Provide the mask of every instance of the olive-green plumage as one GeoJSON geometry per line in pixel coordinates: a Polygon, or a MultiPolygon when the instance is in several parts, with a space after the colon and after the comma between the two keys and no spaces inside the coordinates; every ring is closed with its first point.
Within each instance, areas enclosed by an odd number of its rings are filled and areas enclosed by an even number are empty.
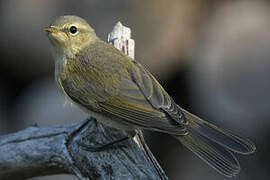
{"type": "Polygon", "coordinates": [[[253,143],[248,140],[221,129],[201,119],[179,107],[167,93],[149,71],[112,46],[100,40],[96,35],[94,31],[84,19],[74,16],[61,16],[46,30],[52,45],[56,67],[55,76],[58,85],[66,97],[71,101],[83,109],[104,124],[123,131],[128,135],[133,134],[134,130],[138,129],[142,129],[158,131],[170,134],[176,138],[183,144],[216,170],[226,176],[231,177],[239,173],[240,167],[238,162],[231,151],[243,154],[249,154],[255,152],[255,147],[253,143]]]}

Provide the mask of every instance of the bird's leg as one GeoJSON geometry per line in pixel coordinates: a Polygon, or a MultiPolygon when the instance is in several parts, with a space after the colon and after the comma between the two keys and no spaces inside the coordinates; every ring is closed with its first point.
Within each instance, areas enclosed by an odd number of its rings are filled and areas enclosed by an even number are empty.
{"type": "Polygon", "coordinates": [[[112,146],[112,145],[119,143],[128,139],[130,138],[128,137],[123,137],[125,138],[121,138],[116,140],[103,145],[98,146],[94,146],[88,145],[84,143],[78,142],[79,145],[83,147],[83,149],[84,149],[88,151],[95,151],[93,152],[105,150],[107,148],[113,147],[112,146]]]}

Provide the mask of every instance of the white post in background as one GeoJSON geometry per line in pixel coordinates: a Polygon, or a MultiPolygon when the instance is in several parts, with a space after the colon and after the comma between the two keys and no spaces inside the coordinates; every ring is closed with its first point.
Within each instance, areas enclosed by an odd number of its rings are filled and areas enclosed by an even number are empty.
{"type": "Polygon", "coordinates": [[[123,26],[121,22],[117,22],[112,31],[108,34],[108,38],[107,41],[115,47],[130,57],[134,60],[135,58],[135,42],[132,38],[131,40],[131,29],[125,26],[123,26]]]}

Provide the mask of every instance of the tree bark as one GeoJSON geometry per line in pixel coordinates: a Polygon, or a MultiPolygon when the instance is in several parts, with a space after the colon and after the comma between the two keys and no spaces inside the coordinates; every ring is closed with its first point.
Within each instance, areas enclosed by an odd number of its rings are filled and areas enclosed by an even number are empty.
{"type": "MultiPolygon", "coordinates": [[[[155,180],[160,179],[164,180],[168,179],[166,175],[152,154],[145,142],[141,130],[133,139],[129,139],[113,145],[100,151],[90,151],[79,144],[84,144],[95,147],[100,146],[124,137],[119,131],[102,125],[93,118],[90,118],[82,122],[58,127],[30,127],[24,130],[11,134],[0,136],[0,180],[26,179],[31,177],[58,174],[63,173],[76,175],[80,179],[99,179],[103,180],[114,179],[124,180],[143,179],[151,179],[155,180]]],[[[135,42],[130,38],[131,32],[129,28],[125,27],[119,22],[108,36],[108,42],[112,44],[134,59],[135,42]]]]}

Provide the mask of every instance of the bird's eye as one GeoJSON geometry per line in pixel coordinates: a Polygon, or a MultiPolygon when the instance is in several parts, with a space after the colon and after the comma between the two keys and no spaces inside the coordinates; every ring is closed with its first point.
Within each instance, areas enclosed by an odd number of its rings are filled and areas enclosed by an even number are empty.
{"type": "Polygon", "coordinates": [[[76,34],[77,32],[77,27],[73,26],[71,26],[69,30],[71,34],[76,34]]]}

